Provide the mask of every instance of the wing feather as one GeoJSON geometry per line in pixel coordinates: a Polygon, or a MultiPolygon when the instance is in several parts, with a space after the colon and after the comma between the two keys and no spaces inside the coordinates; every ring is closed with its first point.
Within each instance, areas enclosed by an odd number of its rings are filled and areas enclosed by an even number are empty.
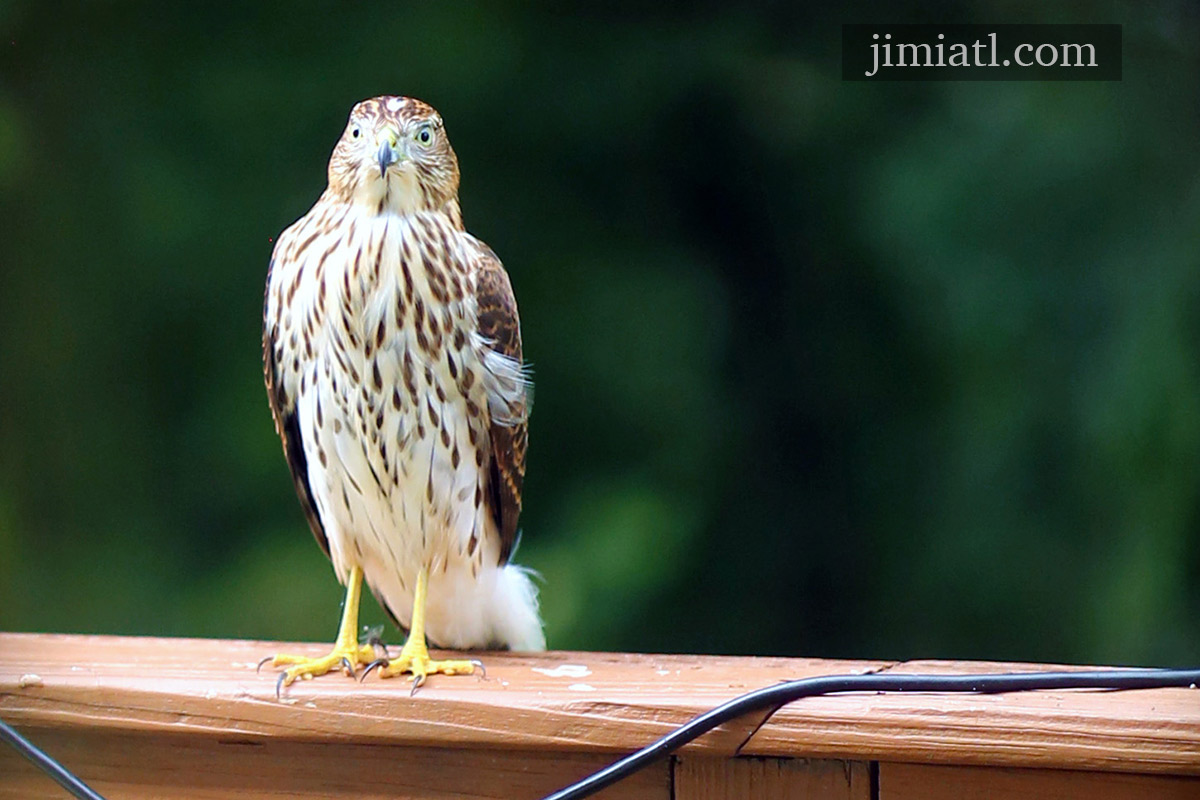
{"type": "Polygon", "coordinates": [[[284,452],[303,511],[318,543],[328,558],[330,551],[327,537],[314,502],[308,475],[308,467],[294,398],[289,395],[283,381],[279,379],[283,358],[277,323],[268,312],[271,278],[275,268],[274,258],[268,270],[267,293],[264,298],[263,355],[264,378],[266,383],[269,404],[276,431],[281,439],[284,452]]]}
{"type": "MultiPolygon", "coordinates": [[[[519,538],[518,527],[526,465],[528,404],[524,396],[517,404],[506,399],[507,413],[502,415],[492,414],[489,426],[490,458],[488,484],[485,501],[501,535],[500,564],[507,563],[519,538]]],[[[519,368],[523,369],[520,323],[515,299],[509,278],[497,256],[485,245],[480,243],[481,255],[477,265],[476,292],[478,330],[493,350],[513,360],[519,368]]]]}

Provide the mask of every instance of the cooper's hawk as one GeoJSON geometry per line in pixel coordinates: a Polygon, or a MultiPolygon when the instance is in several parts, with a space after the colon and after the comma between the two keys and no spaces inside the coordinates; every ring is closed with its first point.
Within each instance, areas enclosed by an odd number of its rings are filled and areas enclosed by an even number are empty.
{"type": "Polygon", "coordinates": [[[507,562],[517,539],[526,449],[527,390],[516,305],[506,271],[489,247],[465,231],[458,202],[459,170],[440,115],[426,103],[407,97],[379,97],[357,104],[328,164],[328,186],[311,210],[280,236],[273,253],[265,295],[264,368],[271,408],[300,499],[313,531],[348,591],[334,650],[321,659],[276,655],[272,664],[287,667],[281,683],[346,665],[350,670],[373,659],[373,649],[357,642],[358,602],[363,578],[397,624],[410,630],[401,655],[381,670],[384,676],[410,672],[417,686],[431,673],[470,673],[473,661],[430,661],[425,640],[450,648],[503,647],[525,651],[545,648],[534,588],[526,571],[507,562]]]}

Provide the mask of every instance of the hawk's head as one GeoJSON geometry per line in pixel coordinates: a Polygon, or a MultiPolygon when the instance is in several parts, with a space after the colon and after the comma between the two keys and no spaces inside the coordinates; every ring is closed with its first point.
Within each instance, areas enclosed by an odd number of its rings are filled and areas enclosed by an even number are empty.
{"type": "Polygon", "coordinates": [[[402,212],[440,209],[457,197],[459,174],[456,157],[437,111],[422,101],[401,96],[382,96],[359,102],[351,112],[347,126],[331,157],[328,173],[330,190],[347,201],[361,202],[381,213],[387,210],[402,212]]]}

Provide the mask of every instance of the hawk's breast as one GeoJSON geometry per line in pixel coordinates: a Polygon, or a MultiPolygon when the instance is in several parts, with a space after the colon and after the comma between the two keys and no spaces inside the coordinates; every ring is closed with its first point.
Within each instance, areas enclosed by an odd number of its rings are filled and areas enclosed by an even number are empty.
{"type": "Polygon", "coordinates": [[[472,286],[473,240],[456,230],[444,214],[376,215],[347,211],[345,217],[313,234],[300,229],[292,236],[293,274],[272,275],[281,296],[290,296],[290,314],[279,314],[282,342],[294,354],[291,363],[284,353],[284,380],[295,403],[315,506],[324,526],[335,568],[343,577],[353,562],[361,565],[367,580],[403,625],[407,623],[416,571],[424,564],[431,570],[429,635],[439,641],[433,603],[439,573],[447,580],[475,580],[486,565],[497,563],[499,543],[484,502],[488,457],[488,381],[495,382],[479,346],[472,286]]]}

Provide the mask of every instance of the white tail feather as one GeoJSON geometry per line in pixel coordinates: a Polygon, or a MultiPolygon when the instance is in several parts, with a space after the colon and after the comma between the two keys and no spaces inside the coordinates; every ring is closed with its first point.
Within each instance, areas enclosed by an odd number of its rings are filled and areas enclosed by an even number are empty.
{"type": "Polygon", "coordinates": [[[532,581],[532,571],[514,564],[509,564],[497,570],[494,600],[490,607],[491,627],[496,640],[514,651],[543,651],[546,646],[542,625],[538,612],[537,588],[532,581]]]}

